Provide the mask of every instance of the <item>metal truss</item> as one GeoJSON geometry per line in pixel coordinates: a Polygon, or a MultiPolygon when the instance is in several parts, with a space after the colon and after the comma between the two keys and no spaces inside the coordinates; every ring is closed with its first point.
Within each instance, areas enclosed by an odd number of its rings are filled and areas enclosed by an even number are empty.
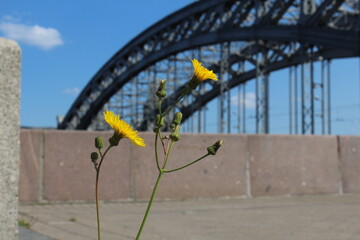
{"type": "Polygon", "coordinates": [[[230,90],[238,86],[238,132],[246,132],[245,115],[245,83],[256,78],[256,128],[258,133],[269,133],[269,101],[268,90],[270,72],[289,67],[289,87],[290,133],[314,133],[314,108],[315,104],[314,91],[321,91],[321,114],[323,133],[330,133],[330,59],[360,56],[360,34],[359,1],[333,0],[270,0],[266,1],[254,0],[202,0],[194,3],[172,14],[150,27],[132,40],[113,56],[97,73],[82,91],[58,126],[59,129],[105,129],[99,114],[106,108],[118,113],[138,130],[151,130],[156,112],[154,91],[159,80],[164,78],[168,80],[168,92],[173,93],[165,98],[164,109],[171,104],[181,92],[192,72],[191,59],[196,57],[206,66],[215,70],[221,80],[217,83],[206,82],[200,86],[200,91],[194,92],[177,107],[184,115],[183,119],[187,121],[184,127],[188,132],[205,132],[207,105],[213,99],[218,98],[218,116],[217,123],[219,132],[230,132],[231,118],[231,101],[230,90]],[[317,61],[322,61],[322,79],[320,83],[314,83],[312,64],[317,61]],[[301,93],[298,89],[298,69],[301,69],[301,93]],[[302,95],[300,110],[297,95],[302,95]],[[299,111],[302,117],[299,121],[299,111]]]}

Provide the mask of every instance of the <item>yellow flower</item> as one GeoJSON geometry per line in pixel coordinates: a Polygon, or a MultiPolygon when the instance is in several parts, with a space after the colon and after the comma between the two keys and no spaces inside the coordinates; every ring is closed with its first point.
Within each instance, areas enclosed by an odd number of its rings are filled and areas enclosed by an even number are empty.
{"type": "Polygon", "coordinates": [[[194,59],[193,58],[192,62],[194,69],[194,73],[192,79],[199,83],[205,80],[210,79],[217,81],[218,80],[216,74],[211,70],[206,69],[208,68],[203,67],[201,63],[198,60],[194,59]]]}
{"type": "Polygon", "coordinates": [[[218,80],[216,74],[204,67],[202,65],[198,60],[194,59],[193,58],[192,63],[194,68],[194,72],[192,77],[190,81],[188,82],[187,86],[188,87],[183,90],[183,95],[187,95],[188,94],[193,90],[203,81],[210,79],[217,81],[218,80]]]}
{"type": "Polygon", "coordinates": [[[133,130],[133,128],[123,120],[121,120],[119,115],[115,115],[112,111],[107,111],[103,113],[104,117],[104,120],[114,129],[114,133],[113,137],[109,140],[111,144],[115,146],[118,144],[119,140],[123,138],[127,138],[133,143],[138,146],[145,147],[146,145],[144,141],[141,137],[138,136],[137,131],[133,130]]]}

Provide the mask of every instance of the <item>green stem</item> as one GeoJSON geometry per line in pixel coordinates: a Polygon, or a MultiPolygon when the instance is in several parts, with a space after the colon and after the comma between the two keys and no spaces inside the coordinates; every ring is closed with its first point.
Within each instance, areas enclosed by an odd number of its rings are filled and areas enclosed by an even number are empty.
{"type": "Polygon", "coordinates": [[[160,115],[164,117],[165,116],[173,109],[176,105],[185,95],[186,94],[182,93],[173,105],[162,114],[160,115]]]}
{"type": "Polygon", "coordinates": [[[156,182],[155,186],[149,201],[148,206],[145,213],[142,223],[139,229],[138,233],[136,237],[136,240],[139,240],[143,230],[145,224],[151,208],[154,198],[155,195],[161,179],[164,172],[162,171],[160,171],[157,179],[156,182]]]}
{"type": "Polygon", "coordinates": [[[168,173],[177,171],[187,167],[197,162],[210,155],[211,154],[207,154],[197,159],[190,163],[178,168],[170,170],[164,170],[165,173],[168,173]]]}
{"type": "Polygon", "coordinates": [[[161,110],[162,101],[163,100],[159,99],[158,104],[158,109],[160,116],[162,113],[162,108],[161,110]]]}
{"type": "Polygon", "coordinates": [[[103,154],[101,152],[99,148],[99,151],[101,158],[100,162],[98,166],[97,168],[96,166],[96,178],[95,189],[96,207],[97,221],[98,239],[99,240],[101,240],[100,226],[100,222],[99,205],[99,179],[100,169],[105,156],[111,147],[113,147],[114,146],[110,145],[103,154]]]}
{"type": "Polygon", "coordinates": [[[159,137],[161,141],[164,153],[166,156],[165,144],[162,136],[161,131],[157,132],[159,133],[159,137]]]}
{"type": "Polygon", "coordinates": [[[139,240],[146,222],[148,216],[153,202],[155,196],[161,179],[164,173],[167,162],[172,148],[174,144],[174,142],[172,141],[168,151],[166,157],[164,164],[162,168],[159,172],[158,178],[157,179],[152,193],[146,210],[144,217],[142,222],[135,240],[139,240]]]}
{"type": "MultiPolygon", "coordinates": [[[[158,159],[157,140],[159,136],[161,141],[161,142],[164,149],[164,142],[162,138],[160,130],[160,126],[156,126],[158,127],[157,133],[156,131],[155,146],[156,161],[158,170],[160,171],[160,168],[158,159]]],[[[162,105],[162,100],[161,97],[158,101],[158,110],[161,117],[160,116],[160,120],[163,116],[162,115],[161,103],[162,105]]],[[[157,122],[156,124],[158,124],[157,122]]]]}
{"type": "Polygon", "coordinates": [[[157,132],[155,138],[155,152],[156,162],[157,168],[160,172],[161,171],[158,158],[158,154],[157,141],[159,136],[159,132],[157,132]]]}
{"type": "Polygon", "coordinates": [[[99,198],[98,190],[99,170],[97,170],[96,173],[96,188],[95,190],[96,194],[95,192],[96,198],[96,206],[97,222],[98,238],[98,240],[101,240],[100,227],[100,220],[99,207],[99,203],[98,196],[99,198]]]}
{"type": "Polygon", "coordinates": [[[166,155],[166,158],[163,165],[162,170],[163,171],[165,171],[165,168],[170,154],[173,146],[175,142],[173,141],[171,141],[171,144],[168,151],[166,155]]]}

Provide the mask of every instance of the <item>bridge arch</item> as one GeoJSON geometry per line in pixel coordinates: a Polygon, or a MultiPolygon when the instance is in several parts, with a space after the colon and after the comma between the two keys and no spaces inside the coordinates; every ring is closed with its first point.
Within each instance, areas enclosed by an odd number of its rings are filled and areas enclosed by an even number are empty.
{"type": "MultiPolygon", "coordinates": [[[[208,0],[196,2],[168,16],[141,33],[115,54],[97,73],[90,81],[77,98],[58,127],[62,129],[87,129],[95,122],[104,106],[120,91],[130,84],[139,85],[136,81],[150,69],[158,71],[156,65],[165,59],[169,59],[170,64],[185,60],[177,60],[177,56],[187,52],[191,52],[188,58],[199,56],[219,74],[224,76],[220,84],[205,84],[201,92],[194,95],[184,104],[178,107],[183,111],[185,120],[211,100],[232,88],[260,76],[265,76],[276,70],[323,59],[329,59],[358,56],[360,52],[359,43],[359,22],[357,6],[351,1],[337,1],[271,0],[267,1],[247,0],[236,1],[232,0],[208,0]],[[210,61],[206,56],[205,48],[214,48],[220,51],[214,54],[210,61]]],[[[154,110],[150,105],[154,101],[149,93],[142,101],[142,110],[127,111],[131,122],[140,130],[147,130],[151,129],[154,114],[154,110]]],[[[185,82],[174,80],[173,87],[175,93],[166,100],[165,106],[174,99],[185,82]]],[[[263,115],[263,120],[266,126],[266,106],[259,106],[259,116],[263,115]]],[[[140,95],[136,91],[135,96],[140,95]]]]}

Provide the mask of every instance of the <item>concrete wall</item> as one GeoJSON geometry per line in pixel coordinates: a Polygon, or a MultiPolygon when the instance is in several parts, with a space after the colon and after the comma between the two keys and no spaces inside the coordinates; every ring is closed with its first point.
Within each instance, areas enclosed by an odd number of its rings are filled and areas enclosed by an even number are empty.
{"type": "MultiPolygon", "coordinates": [[[[175,146],[167,169],[176,168],[206,153],[206,148],[220,138],[224,139],[225,143],[216,156],[211,156],[184,170],[166,175],[163,179],[158,190],[157,199],[181,199],[188,198],[277,196],[311,194],[327,194],[360,193],[360,137],[263,135],[183,134],[181,140],[175,146]]],[[[94,189],[95,171],[90,160],[90,154],[94,149],[94,137],[101,136],[105,139],[111,136],[112,132],[61,131],[51,130],[30,130],[22,129],[21,134],[20,202],[52,201],[94,201],[94,189]]],[[[122,140],[118,147],[111,150],[102,167],[100,179],[100,199],[105,200],[139,200],[148,199],[157,176],[153,147],[154,133],[141,133],[148,146],[144,148],[136,147],[126,139],[122,140]]]]}

